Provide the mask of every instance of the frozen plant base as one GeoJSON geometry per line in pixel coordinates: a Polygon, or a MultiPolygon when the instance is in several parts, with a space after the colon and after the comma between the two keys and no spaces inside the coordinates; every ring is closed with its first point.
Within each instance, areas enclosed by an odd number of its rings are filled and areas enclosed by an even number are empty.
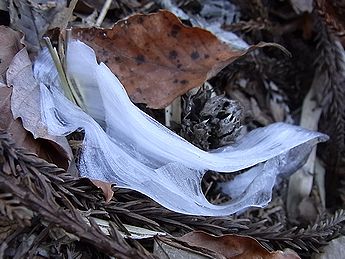
{"type": "Polygon", "coordinates": [[[93,49],[78,41],[73,41],[68,44],[67,63],[67,72],[70,78],[80,85],[80,90],[85,106],[85,112],[71,102],[63,95],[54,66],[47,52],[43,52],[35,64],[34,71],[36,79],[40,81],[42,117],[52,135],[64,136],[80,129],[86,131],[79,166],[81,176],[113,183],[120,187],[136,190],[150,197],[164,207],[179,213],[210,216],[229,215],[251,206],[264,207],[270,200],[273,187],[278,174],[289,174],[295,172],[305,161],[314,145],[321,141],[326,141],[328,136],[285,123],[277,123],[250,132],[235,144],[208,152],[201,150],[180,137],[137,108],[130,100],[123,86],[105,64],[98,64],[93,49]],[[250,169],[230,182],[222,184],[223,191],[233,198],[228,204],[217,205],[209,204],[201,190],[201,181],[206,170],[228,173],[235,172],[246,168],[250,169]],[[102,128],[96,121],[104,124],[102,128]]]}

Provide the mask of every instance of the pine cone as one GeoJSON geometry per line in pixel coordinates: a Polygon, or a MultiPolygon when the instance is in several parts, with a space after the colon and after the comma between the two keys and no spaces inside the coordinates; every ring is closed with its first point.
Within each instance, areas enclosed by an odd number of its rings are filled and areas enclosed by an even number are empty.
{"type": "Polygon", "coordinates": [[[185,102],[182,124],[181,136],[202,149],[207,150],[216,148],[233,143],[235,139],[239,136],[242,127],[243,113],[243,109],[238,101],[231,100],[224,96],[223,95],[211,97],[212,91],[201,88],[196,94],[189,97],[185,102]]]}

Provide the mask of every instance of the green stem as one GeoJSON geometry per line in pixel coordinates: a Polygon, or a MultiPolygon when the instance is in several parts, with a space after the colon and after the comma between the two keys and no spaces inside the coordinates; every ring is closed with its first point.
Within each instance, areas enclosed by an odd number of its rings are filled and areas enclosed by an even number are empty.
{"type": "Polygon", "coordinates": [[[75,90],[74,87],[71,87],[68,80],[62,65],[58,54],[55,48],[53,47],[49,38],[45,37],[44,39],[55,65],[59,75],[64,93],[66,97],[76,104],[80,107],[83,108],[83,103],[79,96],[75,90]]]}

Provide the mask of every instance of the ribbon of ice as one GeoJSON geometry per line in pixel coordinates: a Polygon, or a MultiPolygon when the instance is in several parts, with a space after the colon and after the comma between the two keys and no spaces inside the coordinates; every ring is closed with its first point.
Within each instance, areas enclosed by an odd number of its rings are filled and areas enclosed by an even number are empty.
{"type": "Polygon", "coordinates": [[[176,212],[198,215],[230,215],[251,206],[263,207],[270,201],[273,186],[278,175],[292,173],[303,164],[314,145],[327,139],[326,135],[283,123],[277,123],[251,131],[235,144],[208,152],[203,151],[186,141],[137,108],[130,100],[122,84],[106,65],[97,63],[94,51],[86,45],[78,41],[73,41],[68,44],[67,61],[67,71],[71,79],[79,83],[85,107],[86,113],[66,98],[61,91],[54,67],[47,52],[43,53],[36,63],[34,70],[36,78],[40,81],[42,114],[51,134],[58,135],[67,135],[79,129],[86,131],[79,166],[81,176],[113,183],[120,187],[136,190],[150,197],[163,206],[176,212]],[[206,170],[228,173],[235,172],[246,168],[250,168],[230,182],[222,184],[222,191],[230,195],[232,201],[221,205],[213,205],[208,202],[201,190],[201,180],[206,170]],[[97,121],[103,123],[104,130],[97,121]]]}

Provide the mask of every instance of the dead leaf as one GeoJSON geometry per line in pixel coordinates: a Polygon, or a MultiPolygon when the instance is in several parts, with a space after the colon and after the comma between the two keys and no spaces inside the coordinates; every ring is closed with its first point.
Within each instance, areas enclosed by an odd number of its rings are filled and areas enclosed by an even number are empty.
{"type": "Polygon", "coordinates": [[[221,236],[217,236],[211,235],[201,231],[194,231],[176,239],[178,240],[187,243],[189,247],[195,247],[209,250],[217,254],[221,258],[237,258],[246,259],[252,258],[275,259],[295,259],[300,258],[296,253],[291,250],[285,251],[286,252],[280,251],[270,252],[260,245],[258,241],[253,238],[247,236],[233,235],[230,234],[221,236]]]}
{"type": "Polygon", "coordinates": [[[180,258],[197,259],[224,259],[224,257],[220,257],[210,251],[198,251],[182,245],[170,239],[165,237],[158,236],[154,238],[154,245],[153,252],[154,256],[155,256],[160,259],[180,258]]]}
{"type": "MultiPolygon", "coordinates": [[[[157,231],[150,230],[145,228],[126,224],[121,225],[127,230],[125,234],[124,230],[118,229],[121,236],[128,238],[129,237],[133,239],[144,239],[151,238],[157,235],[165,236],[166,234],[165,232],[157,231]]],[[[91,226],[90,222],[91,218],[98,226],[103,233],[107,235],[110,235],[111,231],[111,227],[109,221],[107,220],[102,219],[94,217],[85,217],[84,219],[87,224],[91,226]]]]}
{"type": "MultiPolygon", "coordinates": [[[[58,137],[50,135],[46,127],[41,119],[40,104],[40,93],[39,86],[33,76],[32,69],[32,65],[25,47],[15,55],[7,71],[7,85],[13,87],[12,91],[10,110],[6,110],[2,111],[2,116],[8,117],[8,124],[14,119],[21,118],[21,124],[15,124],[17,128],[23,127],[33,134],[33,139],[42,138],[38,140],[25,147],[36,153],[41,157],[63,168],[67,169],[70,162],[73,156],[69,145],[65,137],[58,137]],[[42,151],[37,151],[35,145],[37,144],[42,151]]],[[[20,130],[18,134],[13,136],[17,143],[20,139],[26,135],[20,130]]],[[[7,129],[6,125],[4,123],[3,128],[7,129]]]]}
{"type": "Polygon", "coordinates": [[[137,14],[116,23],[112,29],[83,28],[73,29],[74,36],[92,47],[100,61],[104,62],[119,78],[125,87],[133,102],[140,103],[145,103],[152,108],[164,108],[176,98],[191,89],[197,87],[216,74],[227,65],[251,49],[266,45],[254,46],[246,51],[233,48],[219,41],[215,35],[208,31],[200,28],[194,28],[183,25],[175,15],[167,11],[162,11],[149,15],[137,14]]]}
{"type": "Polygon", "coordinates": [[[105,197],[105,202],[108,203],[112,198],[114,194],[110,183],[105,182],[98,180],[91,180],[91,181],[94,185],[102,190],[105,197]]]}
{"type": "Polygon", "coordinates": [[[50,26],[55,20],[55,16],[60,12],[64,11],[66,6],[66,0],[41,1],[39,0],[24,1],[20,0],[9,0],[9,11],[11,19],[11,25],[16,29],[23,32],[25,35],[25,42],[29,50],[35,52],[39,51],[41,44],[42,37],[46,31],[50,28],[50,26]]]}
{"type": "Polygon", "coordinates": [[[66,167],[68,163],[65,158],[61,159],[61,152],[56,145],[52,142],[47,140],[39,139],[34,139],[31,133],[24,129],[20,120],[21,119],[13,119],[11,111],[11,99],[12,89],[3,85],[0,89],[0,130],[4,130],[12,136],[18,146],[24,148],[30,152],[37,154],[41,158],[54,163],[62,167],[66,167]]]}
{"type": "MultiPolygon", "coordinates": [[[[289,182],[287,200],[287,211],[290,219],[294,219],[298,218],[307,220],[311,217],[307,214],[312,214],[313,210],[312,206],[307,206],[311,209],[306,208],[306,204],[299,204],[305,199],[309,199],[313,186],[315,178],[314,172],[316,159],[316,147],[314,147],[308,158],[307,162],[296,172],[290,177],[289,182]],[[306,213],[301,215],[299,212],[306,213]]],[[[317,74],[314,79],[311,87],[303,102],[300,126],[312,130],[318,130],[319,121],[322,113],[322,109],[315,98],[316,94],[315,89],[321,89],[320,84],[325,81],[321,79],[324,77],[317,74]]]]}
{"type": "Polygon", "coordinates": [[[5,83],[5,75],[8,68],[12,60],[15,55],[20,49],[24,47],[21,43],[21,38],[24,36],[20,33],[15,31],[8,27],[4,26],[0,26],[0,47],[1,45],[0,52],[0,80],[5,83]]]}

